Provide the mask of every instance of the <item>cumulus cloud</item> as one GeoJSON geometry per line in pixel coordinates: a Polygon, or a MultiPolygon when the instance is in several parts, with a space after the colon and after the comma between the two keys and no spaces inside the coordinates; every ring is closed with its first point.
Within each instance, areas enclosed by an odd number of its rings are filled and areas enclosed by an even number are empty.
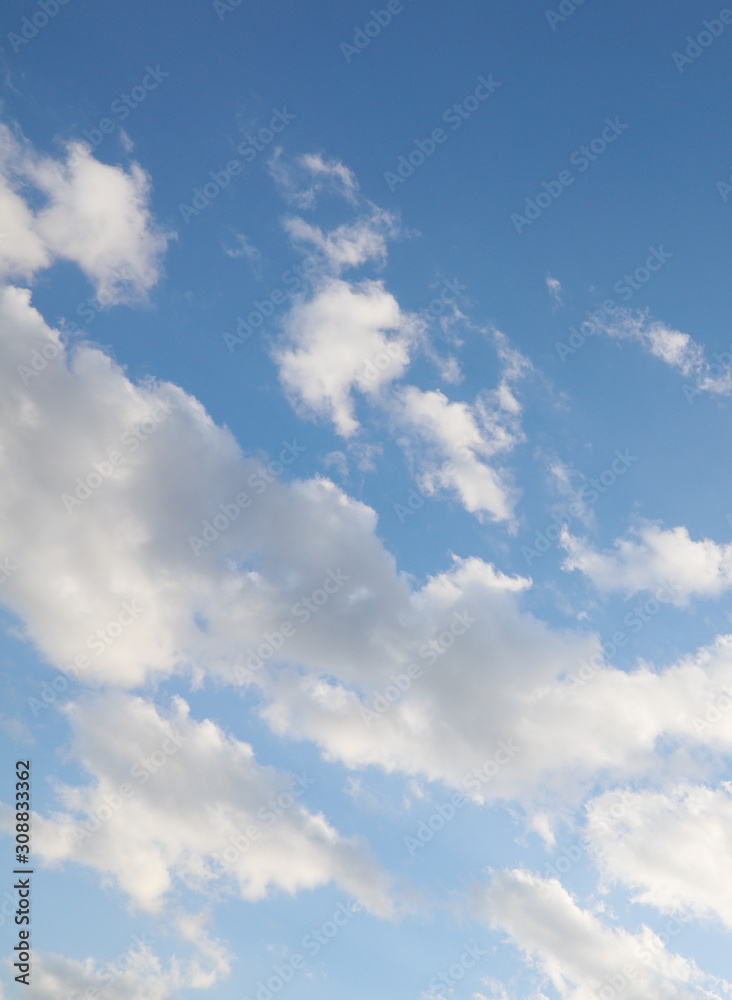
{"type": "Polygon", "coordinates": [[[41,268],[47,267],[55,258],[69,260],[78,264],[93,284],[101,305],[110,305],[143,297],[158,281],[161,273],[161,260],[169,238],[153,221],[149,206],[150,178],[136,163],[127,172],[123,168],[100,163],[80,144],[70,144],[65,162],[38,154],[23,138],[13,134],[7,126],[0,125],[0,168],[3,178],[0,188],[0,204],[8,237],[0,246],[0,264],[6,277],[24,277],[27,281],[41,268]],[[46,203],[34,212],[20,193],[32,187],[46,203]]]}
{"type": "Polygon", "coordinates": [[[177,922],[179,932],[184,939],[193,940],[190,931],[195,928],[198,935],[197,954],[188,959],[173,958],[166,969],[145,939],[147,935],[136,937],[125,951],[106,961],[89,958],[80,961],[59,955],[41,952],[35,953],[33,971],[33,995],[40,1000],[56,1000],[60,997],[93,996],[101,992],[109,1000],[136,1000],[143,995],[148,1000],[170,1000],[182,989],[208,989],[229,975],[231,955],[223,944],[210,938],[204,926],[205,913],[195,916],[182,916],[177,922]]]}
{"type": "MultiPolygon", "coordinates": [[[[110,694],[67,704],[66,709],[74,729],[74,755],[93,779],[91,785],[58,785],[55,792],[63,809],[46,816],[34,815],[34,846],[47,865],[72,861],[91,867],[114,880],[142,908],[157,913],[178,884],[206,893],[220,887],[253,902],[277,890],[292,894],[334,881],[379,916],[391,915],[388,881],[358,838],[341,838],[321,813],[310,814],[302,802],[313,776],[280,774],[257,764],[251,746],[222,731],[213,721],[192,721],[187,703],[177,697],[170,713],[162,714],[151,702],[130,695],[110,694]]],[[[199,936],[189,927],[191,940],[199,936]]]]}
{"type": "MultiPolygon", "coordinates": [[[[537,796],[540,785],[573,794],[594,775],[639,773],[656,766],[656,742],[666,733],[676,733],[694,745],[727,746],[732,736],[725,722],[699,736],[692,719],[732,676],[729,648],[724,640],[674,668],[617,671],[604,661],[597,636],[550,628],[521,607],[530,580],[508,576],[480,559],[460,559],[416,589],[400,574],[378,535],[377,514],[323,478],[282,483],[275,469],[243,455],[230,433],[216,426],[198,402],[173,385],[134,385],[104,353],[83,343],[71,356],[29,302],[29,291],[9,288],[0,295],[2,337],[0,462],[6,487],[0,499],[0,552],[18,565],[3,585],[2,596],[46,659],[88,683],[129,687],[182,670],[259,687],[263,713],[275,731],[315,742],[326,756],[356,767],[370,765],[441,781],[465,791],[465,775],[495,757],[499,741],[513,739],[522,749],[486,783],[479,779],[472,792],[478,800],[537,796]],[[424,670],[405,696],[367,725],[362,714],[412,661],[424,670]],[[578,687],[561,678],[578,673],[583,660],[593,663],[590,682],[578,687]]],[[[299,444],[291,441],[280,453],[296,474],[299,444]]],[[[38,684],[33,712],[48,711],[38,684]]],[[[498,392],[511,407],[510,384],[498,392]]]]}
{"type": "Polygon", "coordinates": [[[273,352],[280,369],[280,379],[293,402],[306,413],[330,418],[341,436],[349,437],[360,427],[354,412],[355,404],[352,392],[354,388],[366,395],[377,393],[383,385],[401,376],[408,365],[411,346],[421,328],[417,317],[402,312],[395,298],[377,281],[364,281],[354,285],[332,277],[322,282],[311,300],[296,303],[284,321],[285,341],[273,352]]]}
{"type": "Polygon", "coordinates": [[[479,516],[486,515],[497,521],[513,521],[513,512],[518,494],[507,473],[495,469],[487,463],[498,454],[510,451],[524,439],[520,421],[522,408],[513,391],[513,384],[531,370],[531,364],[521,353],[510,347],[505,336],[498,331],[492,331],[502,371],[498,388],[481,392],[473,405],[463,402],[452,402],[440,391],[423,391],[414,386],[406,386],[396,390],[390,402],[391,412],[399,429],[409,433],[406,446],[418,470],[422,489],[431,493],[441,489],[453,490],[457,494],[466,510],[479,516]],[[410,439],[418,446],[411,446],[410,439]]]}
{"type": "Polygon", "coordinates": [[[709,539],[693,541],[684,526],[664,530],[656,524],[645,524],[631,531],[630,536],[616,540],[613,550],[602,552],[594,551],[585,541],[564,532],[561,543],[569,553],[563,564],[565,571],[580,570],[600,589],[606,591],[624,591],[628,596],[640,591],[654,591],[665,587],[664,599],[678,605],[688,604],[691,598],[716,598],[732,586],[732,545],[719,545],[709,539]]]}
{"type": "MultiPolygon", "coordinates": [[[[653,906],[665,913],[672,913],[694,918],[716,918],[732,929],[732,904],[728,890],[732,873],[732,783],[724,782],[715,788],[702,785],[680,784],[667,791],[645,790],[625,793],[622,809],[607,809],[608,793],[594,798],[587,806],[588,831],[605,882],[622,884],[632,890],[634,901],[653,906]]],[[[732,706],[732,697],[726,695],[723,703],[728,711],[732,706]]]]}
{"type": "Polygon", "coordinates": [[[581,907],[556,879],[543,879],[528,871],[516,869],[495,872],[487,886],[476,889],[474,900],[475,912],[497,930],[502,930],[524,954],[528,964],[540,973],[544,984],[550,984],[562,1000],[606,1000],[619,995],[629,1000],[714,1000],[728,995],[730,984],[705,976],[692,961],[668,950],[661,938],[645,925],[634,935],[623,928],[609,925],[598,913],[581,907]]]}

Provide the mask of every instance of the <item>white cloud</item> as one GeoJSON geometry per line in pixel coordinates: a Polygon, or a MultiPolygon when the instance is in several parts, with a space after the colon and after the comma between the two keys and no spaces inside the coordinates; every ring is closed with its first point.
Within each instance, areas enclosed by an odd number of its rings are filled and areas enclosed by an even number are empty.
{"type": "Polygon", "coordinates": [[[377,393],[383,385],[402,375],[409,361],[409,351],[421,328],[417,318],[401,311],[395,298],[378,281],[364,281],[354,285],[331,277],[320,284],[312,300],[296,302],[284,321],[285,341],[273,352],[280,369],[280,379],[293,402],[307,413],[332,419],[339,434],[347,438],[356,432],[359,425],[354,413],[353,388],[366,395],[377,393]]]}
{"type": "Polygon", "coordinates": [[[709,539],[693,541],[683,525],[665,530],[654,524],[645,524],[631,532],[631,537],[616,540],[612,551],[596,552],[586,542],[565,532],[562,537],[562,544],[569,554],[562,565],[565,570],[580,570],[602,591],[623,591],[628,595],[641,591],[653,591],[665,587],[663,599],[678,605],[688,604],[690,599],[717,597],[732,586],[732,544],[719,545],[709,539]]]}
{"type": "Polygon", "coordinates": [[[647,312],[633,313],[624,309],[618,309],[610,322],[601,328],[610,336],[617,339],[629,339],[640,343],[645,350],[670,366],[677,369],[686,377],[694,379],[694,386],[690,388],[716,395],[729,395],[732,391],[732,370],[706,360],[704,347],[696,342],[690,335],[674,329],[660,321],[649,320],[647,312]]]}
{"type": "Polygon", "coordinates": [[[474,404],[452,402],[441,392],[436,390],[425,392],[411,385],[395,390],[390,405],[397,426],[407,431],[418,446],[406,445],[418,469],[422,489],[431,492],[441,488],[455,491],[466,510],[480,516],[486,514],[494,520],[512,522],[517,493],[508,475],[486,464],[494,456],[511,450],[524,439],[520,421],[522,407],[514,395],[512,384],[532,370],[529,361],[509,345],[505,336],[498,331],[492,331],[501,367],[501,378],[497,388],[480,394],[474,404]]]}
{"type": "Polygon", "coordinates": [[[639,342],[647,351],[667,364],[680,370],[686,376],[699,369],[703,362],[703,348],[688,335],[669,327],[661,321],[650,321],[646,313],[634,314],[627,310],[620,309],[613,316],[612,322],[604,327],[606,333],[617,339],[630,339],[639,342]]]}
{"type": "Polygon", "coordinates": [[[150,183],[148,175],[135,163],[128,172],[117,166],[109,166],[98,161],[81,145],[71,144],[66,162],[37,154],[29,144],[2,125],[0,129],[0,167],[5,178],[11,175],[40,192],[47,202],[34,213],[5,179],[0,183],[0,201],[4,228],[9,238],[0,245],[0,266],[6,276],[30,279],[36,271],[58,258],[76,262],[93,283],[100,303],[106,305],[135,300],[145,295],[157,282],[161,273],[161,261],[169,236],[153,223],[149,207],[150,183]]]}
{"type": "Polygon", "coordinates": [[[607,1000],[618,996],[631,1000],[709,1000],[728,995],[730,984],[713,980],[702,973],[692,961],[668,951],[660,937],[644,925],[637,934],[609,925],[596,913],[581,907],[556,879],[544,879],[523,869],[496,871],[486,887],[475,890],[474,903],[476,914],[507,934],[512,942],[523,952],[529,965],[543,976],[542,986],[550,984],[562,1000],[607,1000]]]}
{"type": "Polygon", "coordinates": [[[166,969],[143,936],[137,939],[123,952],[105,961],[89,958],[80,961],[59,955],[40,952],[34,954],[32,977],[33,995],[38,1000],[56,1000],[60,998],[102,995],[109,1000],[138,1000],[142,995],[148,1000],[170,1000],[182,989],[207,989],[229,975],[231,956],[225,946],[209,937],[203,923],[204,913],[197,917],[182,916],[178,921],[178,928],[184,938],[195,943],[197,954],[185,961],[174,957],[166,969]],[[194,941],[189,932],[194,928],[199,933],[198,941],[194,941]]]}
{"type": "Polygon", "coordinates": [[[549,274],[546,275],[546,286],[553,301],[556,305],[561,305],[563,301],[562,297],[563,293],[562,287],[560,281],[549,274]]]}
{"type": "Polygon", "coordinates": [[[193,721],[186,703],[177,697],[171,714],[162,715],[152,703],[136,696],[112,694],[69,703],[66,709],[74,729],[74,755],[93,780],[88,786],[57,785],[56,794],[62,809],[47,816],[34,814],[34,846],[46,865],[72,861],[92,867],[115,882],[142,908],[157,913],[178,885],[205,893],[222,889],[254,902],[277,890],[292,894],[333,881],[384,918],[391,914],[387,877],[371,859],[365,844],[358,838],[341,838],[321,813],[310,814],[302,802],[313,776],[280,774],[256,763],[251,746],[225,733],[210,720],[193,721]],[[280,817],[267,802],[279,799],[280,817]]]}
{"type": "Polygon", "coordinates": [[[259,276],[259,263],[262,257],[261,252],[244,233],[235,233],[238,246],[234,248],[224,246],[224,251],[227,256],[234,258],[246,258],[259,276]]]}
{"type": "MultiPolygon", "coordinates": [[[[653,906],[663,912],[695,917],[715,917],[732,929],[732,901],[728,890],[732,877],[732,782],[723,782],[718,788],[681,784],[666,792],[650,790],[624,793],[623,809],[608,809],[609,792],[594,799],[587,806],[588,832],[604,878],[609,882],[619,882],[631,889],[634,901],[653,906]]],[[[732,707],[732,698],[727,697],[725,704],[732,707]]]]}
{"type": "Polygon", "coordinates": [[[332,268],[339,274],[345,267],[356,267],[369,260],[384,262],[387,254],[386,239],[396,233],[396,223],[392,214],[373,205],[371,214],[358,219],[355,223],[343,225],[325,235],[319,227],[308,223],[300,217],[288,218],[284,223],[287,233],[296,244],[311,244],[324,252],[332,268]]]}
{"type": "Polygon", "coordinates": [[[493,421],[484,396],[473,406],[463,402],[452,402],[439,390],[424,392],[414,386],[407,386],[397,392],[393,406],[399,426],[409,431],[413,439],[419,442],[418,447],[409,449],[417,454],[420,488],[430,493],[443,489],[456,491],[466,511],[480,515],[487,514],[496,521],[511,520],[517,492],[506,475],[484,462],[500,451],[510,448],[514,442],[497,422],[493,421]],[[485,425],[493,423],[491,429],[499,432],[497,439],[485,431],[485,425]]]}
{"type": "Polygon", "coordinates": [[[267,169],[275,181],[282,196],[287,202],[301,209],[311,209],[315,207],[318,195],[323,191],[333,193],[343,198],[348,202],[355,205],[358,201],[359,186],[353,173],[339,161],[325,158],[322,154],[305,154],[298,157],[293,161],[285,161],[282,148],[277,148],[267,163],[267,169]]]}
{"type": "MultiPolygon", "coordinates": [[[[604,665],[597,636],[552,630],[522,609],[521,593],[531,581],[506,576],[480,559],[461,559],[414,590],[378,538],[376,513],[322,478],[291,484],[265,480],[261,463],[244,457],[229,432],[216,427],[199,403],[173,385],[135,385],[99,350],[81,344],[67,368],[64,349],[29,303],[29,291],[7,288],[0,296],[2,366],[0,370],[0,460],[6,488],[0,499],[0,550],[19,566],[2,585],[2,600],[22,619],[29,637],[51,663],[62,667],[81,654],[88,658],[79,681],[130,687],[179,670],[209,673],[234,683],[233,663],[289,622],[294,632],[254,676],[265,698],[264,714],[277,731],[318,744],[325,755],[357,768],[368,764],[430,778],[465,790],[464,775],[495,755],[498,741],[514,737],[522,752],[475,792],[477,798],[535,797],[540,786],[561,788],[569,795],[596,773],[627,775],[656,767],[655,744],[665,731],[718,748],[732,744],[732,733],[726,721],[699,736],[692,720],[732,677],[732,657],[724,640],[677,666],[657,673],[645,666],[629,674],[604,665]],[[360,712],[413,661],[425,672],[400,701],[367,727],[360,712]],[[293,611],[322,584],[330,570],[349,578],[306,623],[293,611]],[[63,501],[116,448],[124,459],[107,479],[98,473],[88,498],[68,512],[63,501]],[[50,345],[57,353],[26,385],[16,367],[50,345]],[[559,679],[593,656],[600,667],[579,690],[559,679]],[[229,523],[224,513],[243,489],[252,502],[229,523]],[[136,600],[145,611],[119,629],[120,608],[136,600]],[[476,621],[460,638],[449,632],[459,613],[476,621]],[[216,517],[225,530],[208,529],[196,552],[191,544],[216,517]],[[136,429],[141,435],[134,450],[123,442],[136,429]],[[160,405],[168,399],[177,405],[166,414],[160,405]],[[100,627],[105,640],[92,645],[100,627]]],[[[34,712],[47,711],[38,691],[34,712]]],[[[512,395],[507,385],[502,396],[510,410],[512,395]]]]}

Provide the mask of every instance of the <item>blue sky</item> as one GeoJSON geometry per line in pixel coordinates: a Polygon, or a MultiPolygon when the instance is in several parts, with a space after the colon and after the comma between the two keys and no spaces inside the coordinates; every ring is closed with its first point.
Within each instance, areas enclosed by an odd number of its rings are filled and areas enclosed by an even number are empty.
{"type": "Polygon", "coordinates": [[[13,899],[15,760],[32,759],[31,990],[13,978],[18,928],[2,908],[0,997],[132,1000],[415,997],[421,1000],[673,1000],[729,997],[732,702],[732,485],[724,446],[731,392],[729,77],[732,10],[704,3],[445,4],[427,0],[326,6],[245,1],[108,4],[24,0],[1,14],[0,229],[2,713],[0,719],[4,891],[13,899]]]}

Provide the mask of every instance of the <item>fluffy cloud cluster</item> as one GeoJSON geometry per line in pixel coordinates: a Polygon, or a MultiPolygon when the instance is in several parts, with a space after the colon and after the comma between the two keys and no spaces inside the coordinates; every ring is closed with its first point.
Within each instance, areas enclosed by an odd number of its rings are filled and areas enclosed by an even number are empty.
{"type": "Polygon", "coordinates": [[[112,878],[141,908],[158,913],[177,883],[207,894],[220,885],[253,902],[275,889],[292,894],[334,881],[384,918],[391,914],[387,879],[358,840],[341,838],[321,814],[310,814],[301,800],[313,778],[280,774],[257,764],[251,746],[227,735],[211,721],[191,721],[187,704],[178,698],[171,716],[163,717],[151,702],[133,696],[109,695],[70,704],[67,709],[74,732],[74,755],[94,780],[89,786],[58,785],[56,793],[64,809],[49,816],[34,816],[34,847],[48,865],[77,860],[112,878]]]}
{"type": "MultiPolygon", "coordinates": [[[[200,403],[174,384],[133,383],[107,355],[84,342],[70,352],[33,306],[29,289],[5,286],[0,291],[0,471],[7,486],[0,497],[0,556],[11,568],[1,594],[45,660],[105,694],[84,695],[67,706],[75,753],[92,781],[57,787],[60,809],[35,820],[35,847],[47,864],[83,863],[117,884],[136,904],[154,912],[179,889],[234,892],[248,901],[334,882],[384,918],[394,912],[388,879],[363,846],[296,802],[258,839],[249,832],[266,800],[287,793],[292,778],[257,765],[252,748],[209,721],[192,721],[182,700],[170,715],[126,690],[179,672],[253,689],[262,716],[277,734],[315,743],[329,761],[418,776],[470,793],[474,801],[515,800],[544,811],[547,840],[557,816],[603,782],[659,779],[664,740],[681,748],[675,763],[704,777],[713,768],[706,757],[732,751],[732,715],[720,710],[720,697],[732,684],[732,638],[724,637],[669,667],[616,670],[595,634],[551,628],[525,608],[530,579],[509,575],[478,557],[458,557],[419,586],[402,574],[379,537],[376,513],[324,478],[301,478],[298,442],[288,442],[270,465],[244,455],[230,432],[215,425],[200,403]],[[125,782],[135,793],[114,808],[125,782]]],[[[476,515],[511,524],[518,491],[496,461],[523,440],[517,384],[532,367],[498,332],[491,335],[498,360],[497,385],[469,403],[401,382],[425,333],[421,319],[405,312],[380,280],[345,281],[344,269],[383,260],[392,220],[374,211],[327,234],[301,219],[286,224],[293,241],[318,245],[332,269],[287,315],[275,355],[283,385],[300,411],[330,420],[344,438],[358,437],[359,405],[391,424],[426,490],[447,489],[476,515]]],[[[0,138],[4,183],[0,197],[12,238],[0,245],[5,277],[29,279],[56,257],[75,260],[109,303],[144,294],[156,281],[165,238],[151,224],[145,175],[104,166],[84,153],[62,165],[37,156],[5,129],[0,138]],[[33,211],[19,195],[21,180],[36,186],[49,203],[33,211]]],[[[488,920],[503,928],[567,1000],[583,1000],[636,962],[624,995],[630,1000],[714,997],[692,963],[668,952],[649,931],[633,935],[584,910],[558,885],[520,871],[497,874],[479,902],[488,920]]],[[[632,887],[658,908],[730,916],[705,862],[682,863],[699,842],[727,858],[728,790],[682,786],[672,792],[637,794],[628,817],[596,841],[596,856],[606,875],[632,887]],[[653,866],[643,852],[650,841],[661,844],[653,866]]],[[[675,600],[717,595],[729,585],[729,548],[648,525],[604,554],[565,534],[566,569],[578,568],[602,589],[635,592],[675,579],[675,600]]],[[[212,940],[182,978],[146,953],[114,984],[119,1000],[142,993],[161,1000],[179,987],[204,985],[225,974],[228,958],[212,940]]],[[[279,177],[294,204],[307,209],[326,188],[359,205],[356,179],[341,165],[313,155],[279,177]]],[[[97,975],[97,966],[46,956],[40,964],[39,997],[57,995],[97,975]]],[[[645,327],[635,338],[686,373],[699,361],[689,339],[645,327]]],[[[186,919],[178,929],[205,941],[186,919]]]]}
{"type": "MultiPolygon", "coordinates": [[[[606,808],[609,792],[594,799],[587,806],[588,828],[601,871],[606,881],[622,883],[631,889],[635,900],[655,907],[661,911],[696,918],[716,918],[732,929],[732,906],[727,889],[732,873],[732,784],[724,782],[717,788],[684,783],[666,791],[649,790],[624,793],[623,808],[614,812],[606,808]],[[605,822],[594,822],[600,814],[605,822]]],[[[732,698],[727,696],[725,703],[728,712],[732,705],[732,698]]]]}
{"type": "Polygon", "coordinates": [[[139,298],[155,285],[160,275],[160,262],[169,238],[153,221],[149,207],[150,178],[136,163],[129,171],[99,162],[84,147],[77,144],[69,146],[66,162],[37,154],[25,140],[0,123],[0,212],[5,238],[0,244],[0,276],[30,280],[37,271],[50,265],[55,258],[76,262],[94,285],[101,305],[110,305],[139,298]],[[30,188],[37,192],[44,204],[36,212],[29,206],[26,191],[30,188]]]}
{"type": "Polygon", "coordinates": [[[476,890],[474,900],[475,912],[497,929],[503,930],[562,1000],[609,1000],[620,995],[627,1000],[717,1000],[728,995],[731,984],[713,980],[702,973],[693,962],[668,950],[663,940],[646,926],[634,935],[621,927],[610,926],[596,913],[581,907],[556,879],[545,879],[524,870],[508,870],[495,873],[487,886],[476,890]]]}
{"type": "Polygon", "coordinates": [[[654,591],[663,586],[668,594],[667,599],[678,605],[688,604],[691,598],[717,597],[732,586],[732,545],[720,545],[709,539],[693,541],[684,526],[665,530],[654,524],[644,524],[632,532],[631,536],[617,540],[611,552],[595,552],[585,541],[564,533],[562,543],[569,553],[562,567],[567,570],[580,570],[600,589],[606,591],[623,591],[628,595],[641,591],[654,591]]]}

